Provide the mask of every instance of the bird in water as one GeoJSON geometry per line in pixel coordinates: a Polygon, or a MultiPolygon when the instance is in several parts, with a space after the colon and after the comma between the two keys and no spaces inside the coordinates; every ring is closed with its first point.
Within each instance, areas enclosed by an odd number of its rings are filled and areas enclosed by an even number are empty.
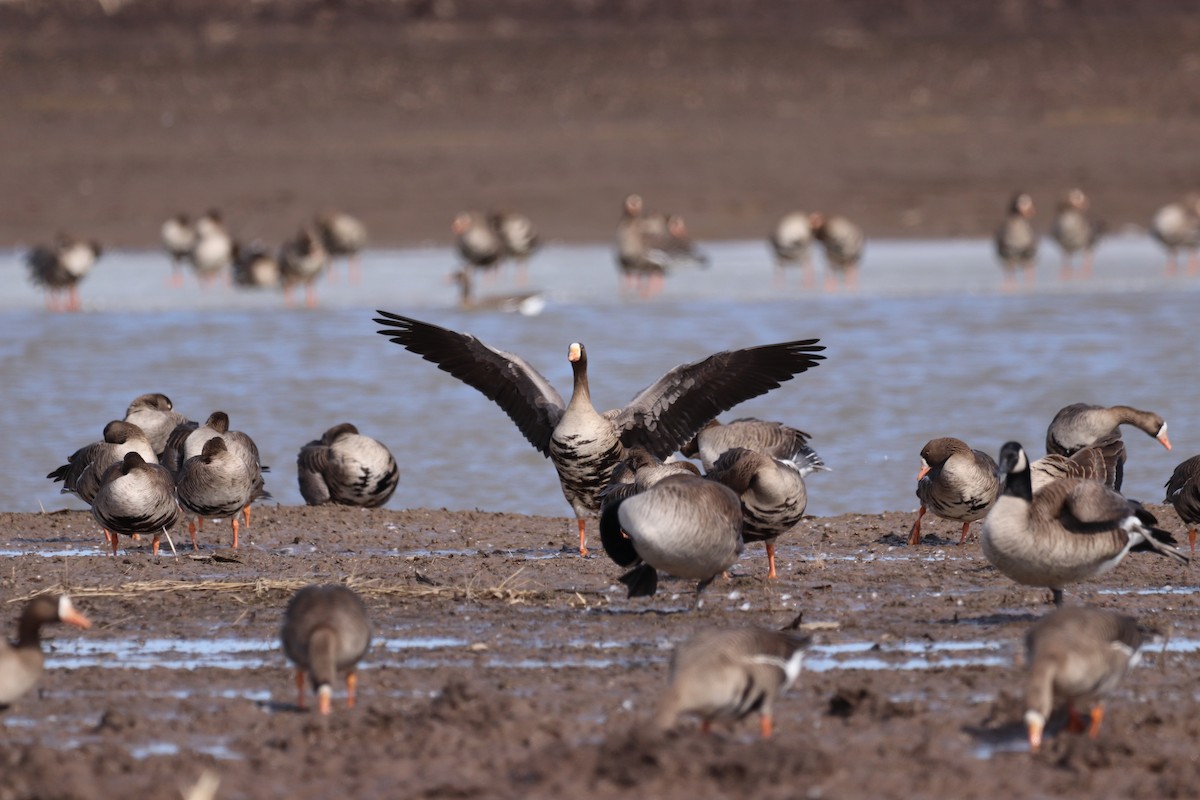
{"type": "Polygon", "coordinates": [[[1010,201],[1006,215],[995,235],[995,247],[1004,271],[1004,289],[1009,292],[1017,288],[1017,271],[1023,271],[1025,286],[1032,286],[1035,277],[1034,270],[1036,262],[1038,239],[1031,222],[1035,212],[1034,204],[1031,196],[1023,192],[1017,192],[1010,201]]]}
{"type": "Polygon", "coordinates": [[[827,266],[825,285],[826,292],[836,291],[838,287],[837,278],[841,276],[846,288],[852,291],[858,287],[858,273],[866,241],[866,237],[861,228],[843,216],[835,215],[827,216],[822,213],[812,213],[809,218],[809,224],[814,238],[823,245],[827,266]]]}
{"type": "Polygon", "coordinates": [[[102,249],[98,242],[80,239],[60,232],[51,246],[39,245],[28,253],[26,259],[32,281],[46,290],[46,306],[49,311],[80,311],[78,284],[87,276],[102,253],[102,249]],[[65,303],[60,302],[59,297],[64,291],[67,296],[65,303]]]}

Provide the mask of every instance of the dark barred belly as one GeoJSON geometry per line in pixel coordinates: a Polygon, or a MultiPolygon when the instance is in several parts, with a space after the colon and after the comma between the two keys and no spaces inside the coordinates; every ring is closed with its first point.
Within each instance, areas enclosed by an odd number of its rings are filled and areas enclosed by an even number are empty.
{"type": "Polygon", "coordinates": [[[613,471],[623,455],[623,448],[618,439],[608,443],[571,435],[562,440],[552,439],[550,443],[551,458],[557,469],[565,498],[577,512],[582,508],[594,514],[599,512],[599,492],[610,484],[613,471]]]}

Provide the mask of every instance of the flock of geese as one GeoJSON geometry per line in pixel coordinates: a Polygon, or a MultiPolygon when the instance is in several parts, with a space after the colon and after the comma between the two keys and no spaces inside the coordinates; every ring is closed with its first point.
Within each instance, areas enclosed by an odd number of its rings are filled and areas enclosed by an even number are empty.
{"type": "MultiPolygon", "coordinates": [[[[183,286],[183,268],[189,265],[203,286],[226,276],[239,288],[281,288],[290,307],[292,289],[303,286],[307,307],[316,306],[316,280],[327,271],[334,280],[333,259],[347,258],[350,283],[361,281],[360,253],[369,242],[365,224],[351,214],[338,210],[321,210],[275,251],[259,242],[238,243],[218,211],[212,209],[193,220],[184,212],[170,217],[160,228],[160,240],[173,265],[171,285],[183,286]]],[[[538,314],[545,304],[543,295],[534,291],[476,297],[474,274],[492,283],[502,263],[515,262],[518,285],[526,284],[529,258],[542,246],[541,234],[528,216],[511,210],[464,211],[454,218],[451,227],[462,266],[450,276],[459,289],[459,308],[466,311],[489,310],[538,314]]],[[[623,293],[652,298],[662,290],[667,275],[708,266],[709,258],[696,247],[681,214],[648,211],[640,194],[625,197],[616,230],[615,254],[623,293]]],[[[775,263],[775,286],[786,286],[788,270],[798,267],[805,290],[816,285],[812,252],[818,243],[825,251],[825,290],[855,289],[867,239],[861,227],[842,215],[795,210],[782,215],[766,237],[775,263]]],[[[77,287],[103,252],[100,243],[59,233],[51,244],[34,247],[25,257],[33,281],[47,291],[47,309],[75,311],[80,307],[77,287]]],[[[1061,279],[1072,280],[1077,257],[1080,278],[1091,277],[1094,251],[1107,226],[1092,216],[1088,197],[1079,189],[1071,189],[1059,203],[1048,232],[1062,252],[1061,279]]],[[[1031,195],[1020,191],[1013,196],[993,239],[1007,290],[1015,289],[1021,274],[1028,285],[1033,282],[1040,237],[1033,223],[1035,208],[1031,195]]],[[[1160,207],[1151,220],[1150,233],[1167,251],[1167,277],[1179,273],[1179,253],[1188,252],[1188,273],[1200,275],[1200,194],[1160,207]]]]}

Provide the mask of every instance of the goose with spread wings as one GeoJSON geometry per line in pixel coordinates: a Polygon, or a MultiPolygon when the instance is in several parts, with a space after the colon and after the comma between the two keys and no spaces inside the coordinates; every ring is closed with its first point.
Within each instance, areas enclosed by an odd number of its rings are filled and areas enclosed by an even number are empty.
{"type": "Polygon", "coordinates": [[[578,519],[581,555],[586,555],[586,518],[598,515],[601,491],[610,483],[613,471],[631,447],[641,447],[659,458],[666,458],[691,438],[705,423],[737,404],[767,392],[816,365],[824,358],[816,338],[720,352],[701,360],[676,367],[641,392],[623,408],[600,413],[592,406],[587,369],[587,352],[581,343],[572,343],[567,351],[574,378],[571,400],[566,403],[546,378],[520,357],[489,346],[473,336],[381,310],[375,322],[385,327],[378,332],[436,365],[499,404],[533,446],[555,464],[564,495],[578,519]]]}

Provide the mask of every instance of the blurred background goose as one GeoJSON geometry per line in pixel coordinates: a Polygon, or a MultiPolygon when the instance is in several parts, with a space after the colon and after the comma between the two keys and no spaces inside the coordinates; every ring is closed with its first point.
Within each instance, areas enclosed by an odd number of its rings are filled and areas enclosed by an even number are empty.
{"type": "Polygon", "coordinates": [[[1195,553],[1197,533],[1197,526],[1200,526],[1200,455],[1188,459],[1178,465],[1165,485],[1166,495],[1164,502],[1172,505],[1183,523],[1188,527],[1188,537],[1192,553],[1195,553]]]}
{"type": "Polygon", "coordinates": [[[632,399],[624,408],[598,413],[592,404],[585,347],[580,343],[571,343],[567,355],[573,371],[573,390],[569,404],[524,358],[495,349],[472,336],[381,310],[379,333],[475,388],[502,407],[533,447],[553,461],[562,489],[578,520],[581,554],[586,555],[586,518],[599,512],[600,492],[611,483],[613,471],[629,447],[640,446],[659,458],[667,458],[714,416],[741,402],[767,392],[816,365],[824,358],[816,338],[721,352],[694,363],[677,366],[632,399]]]}
{"type": "Polygon", "coordinates": [[[531,256],[540,246],[541,242],[537,231],[530,218],[521,213],[505,210],[498,210],[489,214],[488,221],[502,243],[504,257],[512,259],[516,263],[517,281],[519,285],[525,285],[528,277],[528,261],[531,256]]]}
{"type": "Polygon", "coordinates": [[[1034,271],[1037,252],[1038,238],[1031,222],[1035,212],[1033,200],[1027,193],[1019,192],[1013,196],[1008,206],[1006,215],[995,235],[995,245],[997,254],[1004,270],[1004,289],[1013,291],[1017,285],[1016,274],[1018,270],[1023,271],[1025,284],[1030,287],[1034,282],[1035,275],[1034,271]]]}
{"type": "Polygon", "coordinates": [[[329,503],[365,507],[380,507],[388,501],[397,487],[400,475],[397,463],[386,446],[374,439],[360,434],[353,424],[346,422],[331,427],[317,440],[310,442],[300,450],[297,466],[300,491],[308,505],[318,505],[329,503]]]}
{"type": "Polygon", "coordinates": [[[811,250],[814,238],[808,213],[801,211],[796,211],[784,215],[775,225],[768,238],[775,262],[774,283],[779,287],[786,285],[786,271],[788,267],[799,266],[801,270],[801,280],[803,288],[810,289],[815,285],[815,278],[811,250]]]}
{"type": "Polygon", "coordinates": [[[158,555],[161,536],[178,522],[181,512],[176,495],[175,482],[169,471],[159,464],[146,462],[138,452],[128,452],[122,461],[109,467],[103,474],[100,487],[94,497],[91,508],[92,516],[102,528],[115,557],[118,549],[118,534],[135,535],[144,533],[152,535],[152,555],[158,555]]]}
{"type": "Polygon", "coordinates": [[[138,426],[146,436],[160,462],[171,434],[179,425],[188,423],[187,417],[174,410],[172,402],[169,397],[161,393],[148,393],[136,397],[127,408],[124,421],[138,426]]]}
{"type": "Polygon", "coordinates": [[[626,197],[617,229],[617,247],[618,263],[623,279],[623,289],[627,291],[635,290],[644,298],[652,298],[662,290],[666,274],[682,269],[707,267],[709,258],[695,248],[684,220],[678,214],[646,213],[641,196],[634,194],[626,197]]]}
{"type": "Polygon", "coordinates": [[[1156,439],[1168,450],[1172,448],[1167,433],[1167,424],[1161,416],[1156,413],[1121,405],[1109,407],[1080,403],[1075,403],[1059,410],[1048,427],[1046,437],[1046,449],[1048,453],[1070,456],[1082,448],[1093,446],[1105,448],[1116,446],[1116,474],[1113,488],[1119,491],[1123,481],[1123,466],[1126,460],[1125,447],[1121,438],[1120,425],[1130,424],[1156,439]]]}
{"type": "Polygon", "coordinates": [[[539,291],[529,291],[511,294],[493,294],[481,297],[473,296],[473,280],[470,269],[459,269],[451,274],[450,278],[459,288],[458,308],[463,311],[493,311],[507,313],[519,313],[525,316],[535,316],[544,310],[546,303],[544,292],[539,291]]]}
{"type": "Polygon", "coordinates": [[[152,445],[142,430],[137,426],[127,422],[115,420],[109,422],[104,428],[102,441],[89,444],[79,449],[69,457],[68,462],[49,473],[46,477],[63,484],[61,493],[74,493],[90,505],[99,488],[101,477],[110,466],[121,462],[128,452],[138,452],[147,463],[157,463],[157,458],[152,445]]]}
{"type": "Polygon", "coordinates": [[[460,212],[453,221],[452,227],[458,252],[465,263],[463,269],[487,270],[490,276],[494,276],[494,271],[499,265],[505,254],[505,248],[503,240],[484,214],[476,211],[460,212]]]}
{"type": "Polygon", "coordinates": [[[1166,275],[1173,278],[1178,272],[1178,250],[1188,250],[1188,273],[1192,275],[1200,274],[1200,195],[1190,194],[1183,201],[1169,203],[1158,210],[1152,219],[1150,229],[1152,235],[1167,251],[1166,275]]]}
{"type": "Polygon", "coordinates": [[[177,288],[183,285],[183,268],[187,264],[196,241],[196,233],[189,215],[185,213],[178,213],[166,219],[160,227],[160,240],[171,260],[172,271],[169,284],[177,288]]]}
{"type": "Polygon", "coordinates": [[[89,273],[102,253],[102,249],[98,242],[79,239],[64,233],[59,233],[51,246],[38,245],[27,254],[26,260],[33,283],[46,289],[46,308],[52,311],[80,311],[78,285],[89,273]],[[58,297],[64,291],[67,295],[66,302],[61,304],[58,297]]]}
{"type": "Polygon", "coordinates": [[[741,447],[789,462],[804,476],[815,471],[829,471],[822,458],[806,444],[811,438],[810,434],[775,421],[767,421],[755,418],[740,418],[724,424],[715,419],[710,421],[689,441],[680,448],[680,453],[689,458],[699,458],[706,472],[711,469],[719,457],[726,451],[735,447],[741,447]]]}
{"type": "Polygon", "coordinates": [[[202,286],[210,285],[230,268],[233,260],[233,240],[219,211],[211,209],[196,220],[194,227],[195,240],[190,255],[190,262],[202,286]]]}
{"type": "Polygon", "coordinates": [[[315,287],[315,283],[320,275],[329,265],[329,255],[315,229],[311,226],[304,225],[295,236],[285,241],[279,252],[278,260],[284,293],[285,305],[292,306],[291,291],[296,286],[304,286],[305,302],[306,308],[315,308],[317,304],[315,287]]]}
{"type": "Polygon", "coordinates": [[[297,591],[290,601],[284,613],[281,637],[283,651],[296,667],[296,682],[299,708],[304,709],[304,684],[306,675],[318,697],[318,710],[323,715],[329,714],[331,709],[332,687],[339,673],[344,675],[347,689],[347,708],[354,708],[357,682],[357,665],[370,647],[371,630],[365,605],[354,591],[342,585],[310,585],[297,591]]]}
{"type": "Polygon", "coordinates": [[[962,523],[959,545],[966,541],[971,523],[983,519],[999,495],[1001,487],[996,463],[987,453],[970,448],[964,441],[951,437],[942,437],[931,440],[922,448],[916,495],[920,501],[920,507],[909,537],[909,545],[919,544],[921,537],[921,521],[927,510],[932,510],[936,516],[962,523]]]}
{"type": "Polygon", "coordinates": [[[61,622],[85,629],[91,628],[91,621],[75,609],[68,595],[55,595],[45,594],[33,598],[26,603],[17,624],[17,640],[11,644],[0,637],[0,710],[5,710],[34,687],[42,675],[44,667],[44,655],[41,647],[40,632],[43,625],[61,622]]]}
{"type": "Polygon", "coordinates": [[[827,265],[825,285],[826,291],[835,291],[838,287],[837,277],[840,275],[847,289],[852,290],[856,289],[858,284],[858,272],[867,239],[861,228],[843,216],[814,213],[810,215],[809,222],[814,238],[822,244],[827,265]]]}
{"type": "Polygon", "coordinates": [[[1051,588],[1056,605],[1062,606],[1063,586],[1105,573],[1120,563],[1131,550],[1149,550],[1187,564],[1189,558],[1172,546],[1175,540],[1169,533],[1154,527],[1156,520],[1149,512],[1097,481],[1070,478],[1057,480],[1033,494],[1028,457],[1018,443],[1010,442],[1002,447],[997,469],[1004,483],[1003,491],[985,518],[981,540],[985,557],[996,569],[1020,584],[1051,588]]]}
{"type": "Polygon", "coordinates": [[[708,734],[713,722],[738,722],[756,711],[760,714],[761,737],[768,738],[773,734],[774,703],[795,681],[800,673],[804,649],[810,642],[809,637],[797,633],[748,628],[744,629],[702,631],[675,649],[671,662],[669,683],[659,703],[656,722],[661,731],[673,728],[682,714],[700,717],[702,730],[708,734]]]}
{"type": "Polygon", "coordinates": [[[235,242],[234,249],[232,278],[236,286],[254,289],[279,287],[282,283],[282,272],[278,259],[271,253],[269,248],[258,241],[247,245],[235,242]]]}
{"type": "Polygon", "coordinates": [[[368,234],[366,226],[362,221],[350,214],[339,210],[328,209],[317,213],[314,224],[323,245],[331,260],[329,267],[330,281],[334,280],[336,276],[334,260],[343,257],[347,259],[347,268],[348,282],[353,285],[361,282],[361,252],[368,244],[368,234]]]}
{"type": "Polygon", "coordinates": [[[1090,607],[1069,607],[1052,612],[1031,628],[1026,637],[1028,673],[1025,697],[1025,719],[1031,751],[1036,753],[1040,748],[1046,723],[1057,702],[1067,702],[1071,729],[1083,730],[1074,705],[1088,705],[1090,713],[1088,735],[1093,738],[1097,737],[1103,717],[1102,698],[1114,691],[1130,670],[1140,662],[1142,649],[1153,639],[1133,618],[1090,607]]]}
{"type": "Polygon", "coordinates": [[[1092,219],[1088,212],[1090,203],[1083,190],[1076,188],[1069,191],[1057,209],[1051,228],[1051,236],[1062,251],[1063,259],[1059,279],[1068,280],[1073,277],[1073,264],[1076,254],[1081,254],[1081,265],[1080,278],[1089,279],[1092,275],[1093,269],[1094,249],[1103,231],[1103,225],[1092,219]]]}

